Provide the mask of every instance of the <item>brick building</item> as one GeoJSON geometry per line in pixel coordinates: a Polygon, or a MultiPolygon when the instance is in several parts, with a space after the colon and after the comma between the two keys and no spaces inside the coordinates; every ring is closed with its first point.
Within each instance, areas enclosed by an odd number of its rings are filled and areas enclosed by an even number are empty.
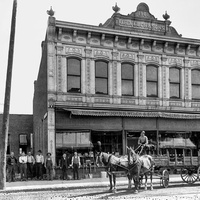
{"type": "MultiPolygon", "coordinates": [[[[10,114],[9,119],[9,124],[8,141],[7,154],[11,154],[10,153],[12,150],[14,152],[16,157],[18,157],[20,152],[23,151],[26,153],[33,150],[33,115],[30,115],[10,114]]],[[[4,114],[0,114],[0,127],[2,127],[3,115],[4,114]]],[[[1,132],[3,130],[1,129],[0,129],[1,132]]]]}
{"type": "Polygon", "coordinates": [[[148,5],[140,2],[135,12],[125,15],[120,14],[118,5],[113,7],[114,13],[105,23],[98,26],[89,25],[56,20],[51,9],[49,13],[48,25],[45,40],[42,44],[42,57],[38,77],[35,83],[35,89],[33,105],[34,137],[34,146],[35,152],[39,149],[51,152],[53,157],[57,162],[60,155],[64,152],[76,149],[81,153],[89,151],[99,139],[102,143],[102,149],[107,152],[117,152],[121,154],[126,154],[126,146],[135,146],[141,130],[145,130],[150,142],[157,147],[157,154],[160,150],[160,142],[168,138],[190,138],[196,147],[199,147],[200,119],[200,40],[184,38],[178,33],[174,27],[170,26],[169,15],[165,13],[162,20],[158,20],[150,13],[148,5]]]}

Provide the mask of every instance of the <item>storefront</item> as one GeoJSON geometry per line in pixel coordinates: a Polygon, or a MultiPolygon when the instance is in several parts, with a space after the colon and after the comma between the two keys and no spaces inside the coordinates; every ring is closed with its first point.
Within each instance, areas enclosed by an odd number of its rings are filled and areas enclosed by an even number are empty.
{"type": "MultiPolygon", "coordinates": [[[[87,111],[87,115],[76,115],[70,111],[62,109],[56,111],[56,158],[57,164],[59,164],[59,160],[64,152],[71,154],[76,150],[82,158],[85,156],[93,157],[95,153],[95,146],[97,141],[101,141],[103,152],[113,153],[117,155],[124,155],[127,153],[126,149],[127,145],[137,149],[138,144],[138,139],[142,130],[144,130],[149,140],[149,143],[155,146],[154,154],[165,154],[166,152],[165,148],[163,148],[163,141],[167,140],[167,138],[173,139],[177,138],[181,138],[186,141],[190,140],[193,145],[192,148],[193,154],[196,155],[199,147],[200,135],[199,119],[172,119],[151,117],[137,117],[115,116],[90,116],[87,111]]],[[[179,154],[180,148],[173,147],[179,154]]],[[[107,111],[108,115],[112,115],[112,112],[107,111]]],[[[173,150],[167,153],[173,154],[173,150]]],[[[180,141],[179,139],[174,141],[180,141]]]]}

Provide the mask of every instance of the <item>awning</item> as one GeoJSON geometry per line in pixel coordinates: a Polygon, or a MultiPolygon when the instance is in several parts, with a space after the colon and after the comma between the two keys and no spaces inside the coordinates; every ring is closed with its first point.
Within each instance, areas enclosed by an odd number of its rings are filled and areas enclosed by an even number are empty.
{"type": "Polygon", "coordinates": [[[89,116],[94,116],[113,117],[118,117],[116,116],[123,117],[138,117],[163,118],[184,119],[200,119],[200,114],[195,114],[179,113],[175,113],[159,112],[133,111],[123,111],[105,110],[93,110],[75,109],[70,109],[62,108],[65,110],[70,111],[72,115],[89,116]]]}
{"type": "Polygon", "coordinates": [[[181,138],[167,138],[163,141],[160,141],[160,148],[185,148],[183,149],[190,148],[196,148],[195,144],[188,138],[187,139],[181,138]]]}

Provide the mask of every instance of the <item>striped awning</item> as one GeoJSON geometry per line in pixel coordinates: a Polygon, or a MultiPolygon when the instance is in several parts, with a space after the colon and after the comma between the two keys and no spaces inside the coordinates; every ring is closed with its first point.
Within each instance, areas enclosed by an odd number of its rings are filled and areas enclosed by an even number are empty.
{"type": "Polygon", "coordinates": [[[105,110],[93,110],[75,109],[70,109],[62,108],[65,110],[70,111],[72,115],[92,116],[96,116],[111,117],[138,117],[163,118],[182,119],[200,119],[200,114],[196,114],[180,113],[174,113],[160,112],[156,112],[138,111],[123,111],[105,110]]]}

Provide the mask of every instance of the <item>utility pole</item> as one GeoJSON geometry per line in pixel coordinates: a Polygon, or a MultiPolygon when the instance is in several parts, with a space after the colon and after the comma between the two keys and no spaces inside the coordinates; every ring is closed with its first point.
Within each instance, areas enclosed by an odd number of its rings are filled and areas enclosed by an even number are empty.
{"type": "Polygon", "coordinates": [[[15,32],[16,16],[17,4],[17,0],[14,0],[13,2],[13,6],[11,24],[10,39],[8,57],[7,73],[6,84],[5,93],[4,104],[3,121],[2,128],[2,132],[0,132],[0,190],[4,190],[6,186],[6,160],[7,142],[8,138],[9,120],[10,98],[11,88],[12,70],[13,60],[14,46],[15,32]]]}

